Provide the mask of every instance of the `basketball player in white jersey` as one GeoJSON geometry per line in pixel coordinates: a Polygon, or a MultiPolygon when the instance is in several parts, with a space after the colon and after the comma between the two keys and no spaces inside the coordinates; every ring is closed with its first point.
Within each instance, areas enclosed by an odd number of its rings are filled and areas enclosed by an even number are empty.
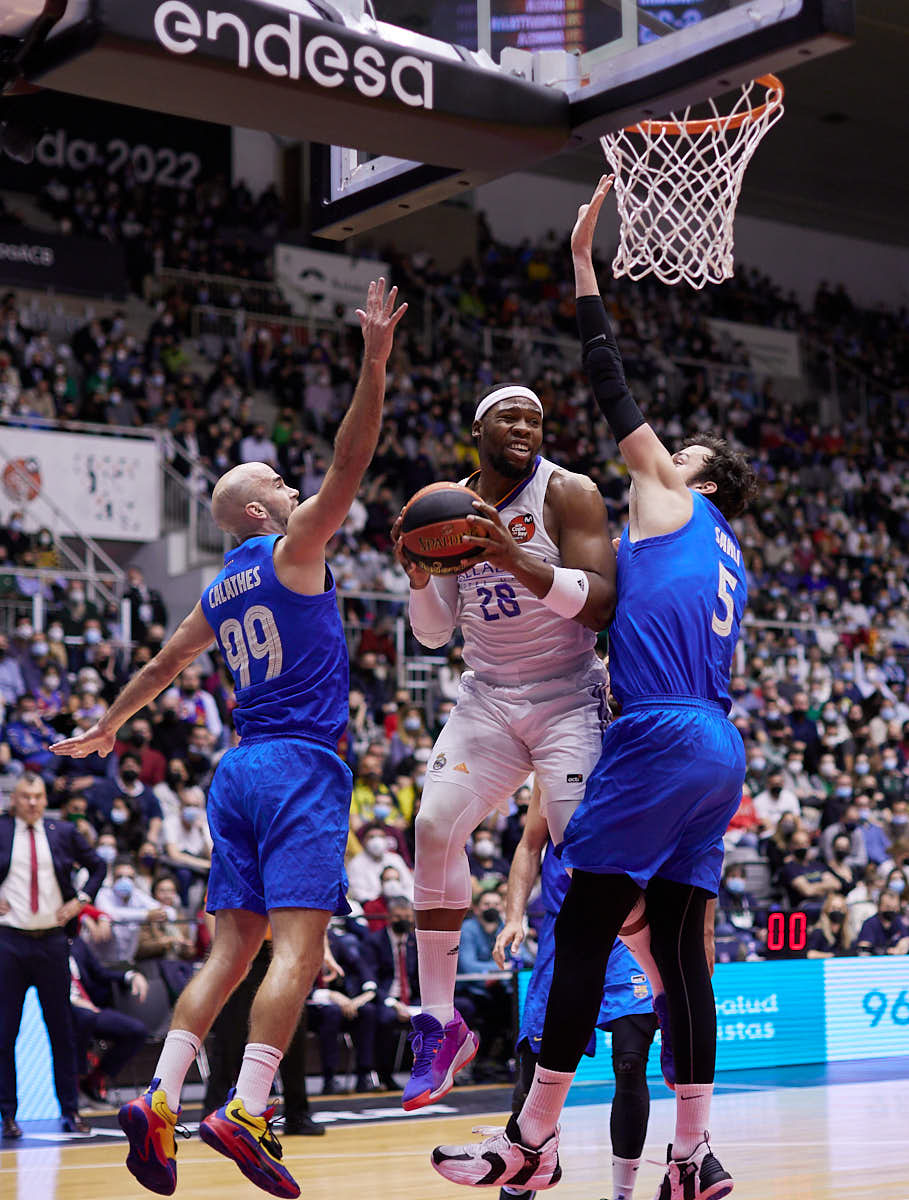
{"type": "Polygon", "coordinates": [[[603,501],[593,481],[541,458],[543,408],[530,388],[508,383],[481,398],[473,421],[481,468],[464,482],[480,495],[472,540],[484,549],[484,559],[455,576],[434,577],[405,559],[400,538],[400,517],[393,530],[396,557],[410,577],[410,623],[420,643],[431,648],[445,645],[460,626],[468,669],[462,676],[458,701],[431,754],[416,826],[415,901],[422,1012],[413,1019],[414,1067],[403,1096],[403,1107],[410,1111],[437,1100],[451,1089],[454,1074],[475,1056],[478,1043],[453,1004],[461,924],[471,902],[471,879],[464,843],[493,808],[507,813],[509,797],[534,771],[553,843],[558,845],[601,752],[601,736],[607,720],[608,674],[594,651],[597,633],[608,625],[615,606],[615,559],[603,501]]]}

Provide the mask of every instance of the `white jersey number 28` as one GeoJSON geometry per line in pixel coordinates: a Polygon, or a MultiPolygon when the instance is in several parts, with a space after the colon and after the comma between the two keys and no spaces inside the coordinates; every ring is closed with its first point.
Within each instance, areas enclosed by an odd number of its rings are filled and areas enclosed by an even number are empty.
{"type": "Polygon", "coordinates": [[[283,658],[282,644],[273,614],[270,609],[262,605],[254,605],[245,612],[242,626],[236,619],[230,618],[221,623],[218,635],[229,667],[238,672],[240,688],[249,686],[251,681],[250,668],[250,657],[257,659],[268,658],[268,664],[265,679],[269,681],[281,673],[283,658]]]}
{"type": "Polygon", "coordinates": [[[718,600],[725,610],[725,615],[721,618],[717,613],[713,614],[711,625],[713,632],[722,637],[728,637],[732,629],[734,614],[734,603],[732,593],[737,586],[737,578],[720,562],[719,569],[718,600]]]}

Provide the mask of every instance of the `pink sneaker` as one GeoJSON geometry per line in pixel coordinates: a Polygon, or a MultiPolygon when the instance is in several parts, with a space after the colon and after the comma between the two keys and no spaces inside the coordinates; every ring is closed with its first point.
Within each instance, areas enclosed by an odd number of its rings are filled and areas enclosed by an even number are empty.
{"type": "Polygon", "coordinates": [[[403,1108],[408,1111],[422,1108],[447,1094],[452,1088],[455,1074],[475,1057],[479,1044],[478,1036],[469,1029],[456,1009],[453,1019],[443,1027],[440,1021],[428,1013],[417,1014],[412,1020],[413,1032],[409,1035],[414,1055],[414,1064],[402,1098],[403,1108]]]}

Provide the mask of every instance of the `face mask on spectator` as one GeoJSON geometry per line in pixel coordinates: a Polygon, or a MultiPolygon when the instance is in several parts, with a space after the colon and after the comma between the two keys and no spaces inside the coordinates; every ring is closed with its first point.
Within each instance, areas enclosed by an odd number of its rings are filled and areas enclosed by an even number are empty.
{"type": "Polygon", "coordinates": [[[124,825],[129,819],[129,813],[122,809],[113,809],[110,814],[110,818],[111,822],[117,825],[124,825]]]}
{"type": "Polygon", "coordinates": [[[124,902],[128,902],[132,896],[134,887],[132,879],[128,877],[121,877],[116,880],[113,885],[113,891],[120,900],[124,902]]]}
{"type": "Polygon", "coordinates": [[[404,918],[396,918],[390,922],[391,929],[396,933],[400,935],[410,930],[410,923],[408,919],[404,918]]]}
{"type": "Polygon", "coordinates": [[[167,772],[166,777],[166,781],[173,790],[186,783],[187,779],[184,773],[172,770],[167,772]]]}
{"type": "Polygon", "coordinates": [[[727,879],[726,884],[727,890],[731,893],[737,895],[743,894],[745,890],[745,880],[740,877],[732,877],[727,879]]]}
{"type": "Polygon", "coordinates": [[[121,777],[126,784],[133,784],[139,777],[139,771],[132,767],[128,767],[120,771],[121,777]]]}
{"type": "Polygon", "coordinates": [[[191,805],[183,808],[182,813],[182,818],[186,824],[192,824],[200,819],[202,812],[201,808],[191,805]]]}
{"type": "Polygon", "coordinates": [[[377,802],[374,806],[373,811],[375,819],[380,821],[384,821],[392,814],[392,806],[386,802],[377,802]]]}
{"type": "Polygon", "coordinates": [[[84,592],[81,590],[72,590],[69,594],[70,600],[75,604],[81,604],[84,599],[84,592]]]}
{"type": "Polygon", "coordinates": [[[880,717],[886,721],[889,721],[893,719],[895,711],[893,707],[888,705],[881,708],[879,713],[880,717]]]}
{"type": "Polygon", "coordinates": [[[427,747],[419,747],[414,750],[413,756],[416,762],[422,763],[426,763],[430,756],[431,750],[427,747]]]}
{"type": "Polygon", "coordinates": [[[60,684],[60,679],[59,675],[53,674],[49,674],[44,677],[43,683],[46,688],[51,691],[56,690],[60,684]]]}
{"type": "Polygon", "coordinates": [[[102,844],[96,848],[96,852],[101,859],[108,864],[112,863],[117,856],[117,847],[106,844],[102,844]]]}
{"type": "Polygon", "coordinates": [[[421,789],[424,785],[426,776],[426,771],[414,773],[414,780],[417,788],[421,789]]]}
{"type": "Polygon", "coordinates": [[[157,863],[157,856],[153,854],[144,854],[139,857],[139,863],[146,871],[153,871],[157,863]]]}
{"type": "Polygon", "coordinates": [[[909,824],[909,815],[905,814],[894,814],[890,823],[896,828],[901,828],[909,824]]]}
{"type": "Polygon", "coordinates": [[[31,646],[31,654],[36,657],[41,657],[47,654],[48,650],[48,643],[45,641],[34,641],[31,646]]]}
{"type": "Polygon", "coordinates": [[[481,909],[479,915],[481,920],[488,925],[497,924],[500,916],[498,909],[491,907],[481,909]]]}
{"type": "Polygon", "coordinates": [[[884,757],[882,764],[884,770],[891,771],[897,769],[897,761],[896,757],[884,757]]]}
{"type": "Polygon", "coordinates": [[[449,719],[450,715],[450,711],[446,711],[444,712],[440,712],[438,715],[437,721],[440,726],[444,726],[449,719]]]}
{"type": "Polygon", "coordinates": [[[76,824],[85,819],[85,814],[76,812],[71,812],[66,815],[66,820],[71,823],[76,824]]]}
{"type": "Polygon", "coordinates": [[[869,764],[865,763],[858,763],[853,767],[856,774],[863,775],[868,774],[870,769],[869,764]]]}
{"type": "Polygon", "coordinates": [[[787,765],[790,772],[793,773],[799,773],[802,769],[802,760],[798,759],[794,759],[789,761],[787,765]]]}
{"type": "Polygon", "coordinates": [[[402,882],[398,879],[386,879],[382,885],[382,892],[385,897],[390,897],[397,896],[402,894],[402,882]]]}
{"type": "Polygon", "coordinates": [[[832,777],[836,774],[837,770],[835,763],[821,763],[819,767],[819,772],[823,777],[828,778],[832,777]]]}
{"type": "Polygon", "coordinates": [[[84,631],[84,639],[87,645],[94,645],[100,643],[102,639],[101,631],[95,628],[90,628],[84,631]]]}
{"type": "Polygon", "coordinates": [[[866,821],[870,820],[872,813],[871,809],[866,807],[858,808],[858,816],[860,821],[866,821]]]}
{"type": "Polygon", "coordinates": [[[62,626],[58,625],[53,625],[48,628],[47,634],[50,642],[59,642],[63,640],[64,634],[62,626]]]}
{"type": "Polygon", "coordinates": [[[756,771],[763,771],[766,765],[766,760],[762,757],[756,757],[751,760],[751,768],[756,771]]]}
{"type": "Polygon", "coordinates": [[[364,845],[366,852],[376,860],[381,859],[386,851],[387,846],[387,842],[384,836],[374,836],[367,839],[364,845]]]}
{"type": "Polygon", "coordinates": [[[808,850],[806,847],[800,847],[792,851],[794,857],[799,861],[803,861],[807,858],[808,850]]]}
{"type": "Polygon", "coordinates": [[[849,848],[841,846],[834,848],[834,857],[836,861],[841,862],[845,861],[849,854],[849,848]]]}
{"type": "Polygon", "coordinates": [[[30,622],[25,622],[16,627],[16,636],[21,639],[30,639],[33,635],[34,631],[30,622]]]}
{"type": "Polygon", "coordinates": [[[844,923],[845,914],[839,911],[831,911],[828,915],[828,919],[832,926],[839,927],[844,923]]]}
{"type": "Polygon", "coordinates": [[[905,890],[906,884],[905,880],[901,877],[895,877],[888,882],[888,889],[896,894],[900,894],[905,890]]]}
{"type": "Polygon", "coordinates": [[[835,790],[835,795],[840,798],[846,798],[852,795],[852,788],[845,786],[838,786],[835,790]]]}
{"type": "Polygon", "coordinates": [[[493,856],[494,852],[494,842],[484,839],[476,842],[475,847],[475,852],[478,857],[483,858],[488,858],[493,856]]]}

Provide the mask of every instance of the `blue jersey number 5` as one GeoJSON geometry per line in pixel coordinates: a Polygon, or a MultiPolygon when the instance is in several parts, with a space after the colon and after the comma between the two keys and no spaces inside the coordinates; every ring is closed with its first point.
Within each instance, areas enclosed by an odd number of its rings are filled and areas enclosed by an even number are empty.
{"type": "Polygon", "coordinates": [[[520,615],[520,609],[514,589],[509,584],[499,583],[493,590],[483,587],[477,587],[477,595],[479,599],[483,616],[486,621],[498,620],[501,615],[512,617],[520,615]],[[490,607],[493,603],[493,594],[496,602],[499,612],[490,611],[490,607]]]}

